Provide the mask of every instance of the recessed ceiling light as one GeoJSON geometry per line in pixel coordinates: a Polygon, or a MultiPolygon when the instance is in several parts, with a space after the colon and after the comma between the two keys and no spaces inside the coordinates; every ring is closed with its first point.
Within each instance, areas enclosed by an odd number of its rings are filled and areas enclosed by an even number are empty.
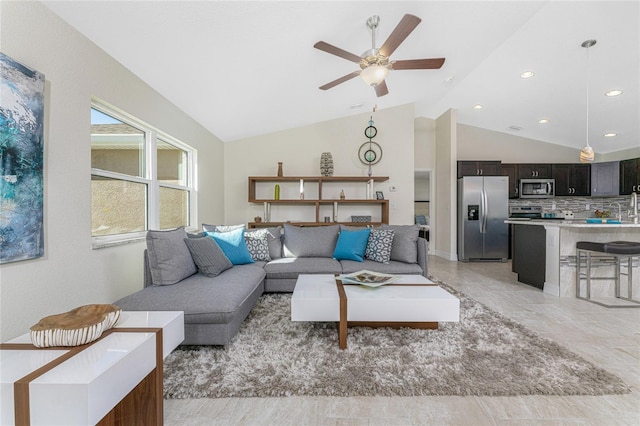
{"type": "Polygon", "coordinates": [[[474,104],[472,108],[476,110],[480,110],[484,107],[480,104],[474,104]]]}
{"type": "Polygon", "coordinates": [[[444,81],[445,83],[449,83],[454,80],[455,77],[453,76],[448,76],[444,81]]]}
{"type": "Polygon", "coordinates": [[[536,74],[532,71],[523,71],[520,76],[525,79],[533,77],[536,74]]]}
{"type": "Polygon", "coordinates": [[[612,97],[621,95],[623,92],[623,91],[616,89],[612,90],[611,90],[605,93],[605,96],[612,97]]]}
{"type": "Polygon", "coordinates": [[[358,103],[356,103],[349,105],[349,108],[352,109],[356,109],[361,107],[364,106],[364,103],[362,102],[358,103]]]}
{"type": "Polygon", "coordinates": [[[613,137],[617,136],[617,133],[613,132],[609,132],[604,134],[604,137],[613,137]]]}
{"type": "Polygon", "coordinates": [[[523,129],[522,127],[514,125],[512,125],[508,127],[508,130],[517,131],[519,131],[523,129]]]}
{"type": "Polygon", "coordinates": [[[539,122],[537,123],[542,124],[547,124],[551,121],[548,119],[544,118],[537,121],[539,122]]]}

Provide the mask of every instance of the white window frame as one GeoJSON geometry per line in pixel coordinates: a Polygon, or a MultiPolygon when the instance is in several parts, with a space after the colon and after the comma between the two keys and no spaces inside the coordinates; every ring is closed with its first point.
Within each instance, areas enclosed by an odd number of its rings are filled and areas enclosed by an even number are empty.
{"type": "Polygon", "coordinates": [[[160,216],[159,195],[160,187],[183,190],[188,192],[189,225],[186,229],[191,231],[198,229],[197,204],[198,195],[197,190],[197,150],[181,141],[102,100],[94,97],[91,101],[91,109],[95,109],[145,132],[145,164],[143,177],[133,176],[99,169],[91,168],[91,175],[140,183],[147,185],[146,215],[146,229],[142,231],[120,234],[97,236],[92,236],[92,248],[95,249],[145,240],[147,230],[160,230],[160,216]],[[158,139],[186,152],[187,160],[186,185],[176,185],[158,181],[157,176],[157,143],[158,139]]]}

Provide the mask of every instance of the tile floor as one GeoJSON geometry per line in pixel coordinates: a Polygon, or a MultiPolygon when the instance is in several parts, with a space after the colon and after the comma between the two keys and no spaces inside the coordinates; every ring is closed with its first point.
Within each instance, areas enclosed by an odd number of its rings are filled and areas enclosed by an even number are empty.
{"type": "Polygon", "coordinates": [[[351,398],[329,397],[248,398],[165,400],[165,422],[167,426],[182,425],[460,425],[640,425],[640,309],[609,309],[583,301],[549,296],[534,288],[518,283],[509,263],[470,263],[450,262],[434,256],[429,256],[429,270],[430,274],[533,330],[568,347],[578,354],[624,379],[633,389],[632,394],[601,396],[448,397],[357,397],[351,398]]]}

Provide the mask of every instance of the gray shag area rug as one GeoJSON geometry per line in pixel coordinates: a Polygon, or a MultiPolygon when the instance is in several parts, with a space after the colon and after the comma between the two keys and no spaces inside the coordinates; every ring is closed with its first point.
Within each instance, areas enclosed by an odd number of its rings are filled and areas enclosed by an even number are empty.
{"type": "Polygon", "coordinates": [[[412,396],[445,395],[510,396],[521,395],[596,395],[629,393],[630,389],[621,379],[592,364],[560,345],[541,336],[440,282],[445,289],[461,300],[459,323],[441,323],[438,330],[350,328],[348,332],[348,349],[338,349],[337,324],[331,323],[291,322],[290,317],[290,294],[266,294],[262,296],[230,344],[226,346],[181,346],[166,358],[164,366],[164,398],[273,397],[301,395],[326,396],[412,396]]]}

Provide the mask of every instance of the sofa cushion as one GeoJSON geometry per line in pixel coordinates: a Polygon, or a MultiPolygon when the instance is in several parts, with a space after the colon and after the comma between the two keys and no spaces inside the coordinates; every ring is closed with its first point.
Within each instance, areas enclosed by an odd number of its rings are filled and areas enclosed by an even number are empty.
{"type": "Polygon", "coordinates": [[[247,248],[244,236],[244,228],[240,228],[229,232],[206,232],[207,236],[212,237],[225,254],[234,265],[240,265],[254,262],[247,248]]]}
{"type": "Polygon", "coordinates": [[[419,234],[419,225],[389,225],[383,224],[381,229],[389,229],[394,231],[394,235],[391,253],[391,260],[401,261],[407,263],[417,263],[417,241],[419,234]]]}
{"type": "Polygon", "coordinates": [[[416,263],[409,263],[394,261],[392,260],[386,264],[366,259],[362,262],[346,260],[342,260],[340,261],[344,275],[362,270],[368,270],[376,272],[391,274],[411,274],[422,275],[423,273],[422,268],[416,263]]]}
{"type": "Polygon", "coordinates": [[[201,274],[192,275],[179,283],[171,286],[155,286],[147,287],[113,303],[125,310],[144,311],[184,311],[185,323],[218,324],[225,324],[232,320],[236,311],[251,294],[257,290],[262,291],[265,273],[263,269],[250,264],[236,266],[213,278],[207,277],[201,274]]]}
{"type": "Polygon", "coordinates": [[[269,248],[269,255],[271,259],[277,259],[282,257],[282,226],[277,226],[279,227],[275,227],[252,229],[245,229],[245,238],[252,233],[266,231],[267,241],[269,248]]]}
{"type": "Polygon", "coordinates": [[[183,226],[172,230],[160,231],[152,230],[148,231],[146,237],[148,257],[153,285],[169,285],[174,284],[196,273],[197,268],[187,247],[184,240],[187,238],[187,234],[183,226]]]}
{"type": "Polygon", "coordinates": [[[369,238],[370,230],[366,228],[364,229],[356,230],[352,231],[344,229],[340,232],[333,255],[336,260],[351,260],[361,262],[363,261],[365,252],[369,238]]]}
{"type": "Polygon", "coordinates": [[[284,258],[273,260],[265,265],[264,269],[269,279],[280,279],[297,278],[299,274],[338,274],[342,272],[340,262],[329,257],[309,257],[305,258],[284,258]]]}
{"type": "Polygon", "coordinates": [[[226,256],[222,250],[217,244],[213,238],[205,236],[200,238],[186,238],[185,242],[200,273],[208,277],[214,277],[234,266],[226,256]]]}
{"type": "Polygon", "coordinates": [[[247,232],[245,231],[244,235],[246,246],[251,256],[254,261],[270,261],[271,259],[269,251],[269,247],[267,237],[267,231],[263,229],[259,229],[254,232],[247,232]]]}
{"type": "Polygon", "coordinates": [[[339,226],[335,225],[314,227],[301,227],[284,224],[284,230],[283,253],[285,258],[320,257],[331,258],[333,254],[336,244],[338,238],[339,226]]]}
{"type": "Polygon", "coordinates": [[[388,229],[372,229],[367,244],[365,254],[365,258],[381,263],[390,263],[392,247],[395,231],[388,229]]]}

